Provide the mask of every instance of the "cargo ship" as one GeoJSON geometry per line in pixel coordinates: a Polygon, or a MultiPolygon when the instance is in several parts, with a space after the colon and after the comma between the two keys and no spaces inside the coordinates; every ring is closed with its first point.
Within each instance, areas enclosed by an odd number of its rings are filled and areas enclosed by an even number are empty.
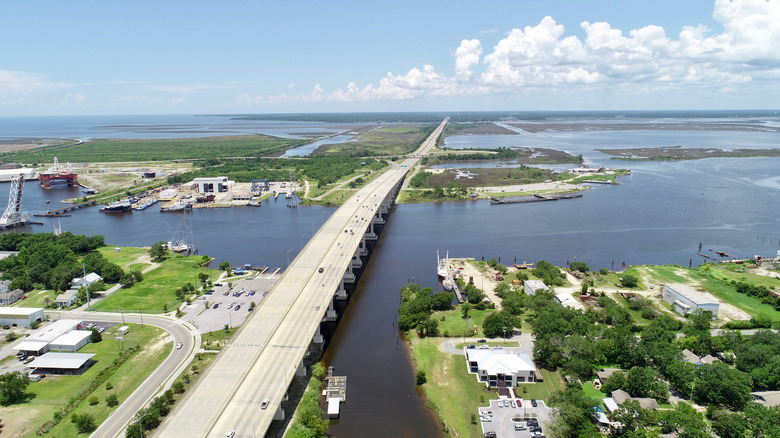
{"type": "Polygon", "coordinates": [[[132,207],[129,201],[125,200],[126,201],[117,201],[113,202],[106,206],[100,209],[99,211],[105,213],[124,213],[132,211],[132,207]]]}

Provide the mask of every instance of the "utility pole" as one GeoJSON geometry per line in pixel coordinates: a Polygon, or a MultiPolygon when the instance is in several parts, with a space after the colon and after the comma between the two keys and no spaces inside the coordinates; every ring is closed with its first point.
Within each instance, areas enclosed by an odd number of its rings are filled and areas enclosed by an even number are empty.
{"type": "Polygon", "coordinates": [[[91,311],[90,296],[87,279],[86,280],[85,265],[86,264],[82,263],[83,273],[83,280],[86,292],[88,308],[89,311],[91,311]]]}

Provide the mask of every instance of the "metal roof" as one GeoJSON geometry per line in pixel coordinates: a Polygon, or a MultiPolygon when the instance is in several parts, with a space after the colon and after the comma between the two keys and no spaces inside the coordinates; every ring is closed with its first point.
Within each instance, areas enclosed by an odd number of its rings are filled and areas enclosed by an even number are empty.
{"type": "Polygon", "coordinates": [[[77,369],[84,365],[84,364],[96,354],[76,353],[59,353],[49,352],[37,358],[29,364],[29,368],[44,368],[67,369],[77,369]]]}

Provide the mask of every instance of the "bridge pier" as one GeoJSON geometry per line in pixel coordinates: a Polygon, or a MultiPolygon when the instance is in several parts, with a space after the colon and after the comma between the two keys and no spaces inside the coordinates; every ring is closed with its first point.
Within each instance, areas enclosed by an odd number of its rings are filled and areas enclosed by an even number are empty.
{"type": "Polygon", "coordinates": [[[358,247],[358,253],[360,256],[364,256],[368,255],[368,248],[367,250],[365,235],[361,240],[358,247]]]}
{"type": "Polygon", "coordinates": [[[340,283],[339,287],[335,294],[335,298],[339,300],[346,300],[348,296],[344,284],[344,280],[342,279],[340,283]]]}
{"type": "Polygon", "coordinates": [[[276,412],[274,413],[273,420],[280,421],[284,420],[285,418],[285,414],[283,409],[282,408],[281,403],[277,408],[276,412]]]}
{"type": "Polygon", "coordinates": [[[323,319],[324,322],[329,322],[336,321],[337,317],[338,316],[336,311],[335,310],[334,303],[335,297],[330,300],[330,302],[328,308],[325,315],[323,319]]]}
{"type": "Polygon", "coordinates": [[[381,211],[377,211],[376,215],[374,215],[374,216],[371,223],[374,224],[383,224],[385,223],[385,219],[382,217],[382,213],[381,211]]]}
{"type": "Polygon", "coordinates": [[[364,235],[364,239],[367,240],[377,240],[378,238],[374,230],[374,225],[373,221],[369,223],[369,226],[364,235]]]}
{"type": "Polygon", "coordinates": [[[357,249],[351,261],[351,266],[356,269],[362,267],[362,261],[360,257],[360,253],[357,249]]]}
{"type": "Polygon", "coordinates": [[[306,376],[306,368],[302,360],[298,365],[295,372],[295,376],[299,377],[303,377],[306,376]]]}
{"type": "Polygon", "coordinates": [[[317,344],[321,344],[324,342],[324,338],[321,332],[319,325],[318,325],[317,329],[314,335],[312,342],[317,344]]]}

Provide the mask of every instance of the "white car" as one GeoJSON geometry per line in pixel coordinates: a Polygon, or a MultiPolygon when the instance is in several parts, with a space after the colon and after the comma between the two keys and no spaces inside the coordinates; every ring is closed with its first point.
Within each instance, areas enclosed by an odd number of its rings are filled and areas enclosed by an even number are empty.
{"type": "Polygon", "coordinates": [[[178,350],[182,348],[183,347],[183,343],[182,342],[178,342],[176,346],[177,351],[178,350]]]}
{"type": "Polygon", "coordinates": [[[270,400],[268,399],[264,399],[261,404],[260,406],[263,410],[267,408],[270,402],[270,400]]]}
{"type": "Polygon", "coordinates": [[[515,401],[513,400],[512,399],[511,404],[512,408],[517,408],[517,405],[515,401]]]}

